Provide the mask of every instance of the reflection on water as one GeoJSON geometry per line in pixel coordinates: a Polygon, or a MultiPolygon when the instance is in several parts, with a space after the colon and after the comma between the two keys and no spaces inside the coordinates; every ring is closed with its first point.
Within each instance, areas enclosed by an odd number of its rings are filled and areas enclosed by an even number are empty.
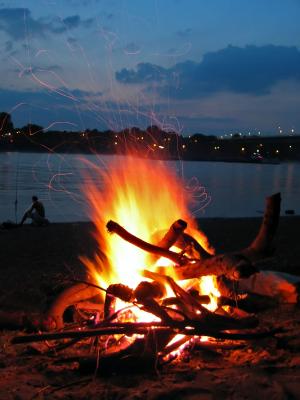
{"type": "MultiPolygon", "coordinates": [[[[0,153],[0,222],[6,220],[19,221],[24,211],[30,204],[32,195],[36,194],[44,202],[48,218],[54,222],[84,221],[89,219],[84,195],[81,191],[81,186],[83,179],[94,179],[91,169],[86,160],[94,163],[106,170],[122,168],[122,157],[94,155],[46,154],[16,153],[0,153]],[[89,178],[85,177],[89,171],[89,178]]],[[[243,217],[258,216],[264,211],[264,200],[266,196],[280,191],[282,195],[282,210],[293,209],[299,215],[300,186],[300,164],[294,163],[284,163],[276,165],[208,162],[179,162],[171,161],[167,163],[184,179],[187,191],[192,195],[191,209],[197,217],[243,217]]],[[[98,176],[96,185],[101,187],[102,183],[98,176]]],[[[157,190],[161,190],[162,182],[157,190]]],[[[154,161],[148,161],[150,166],[154,161]]]]}

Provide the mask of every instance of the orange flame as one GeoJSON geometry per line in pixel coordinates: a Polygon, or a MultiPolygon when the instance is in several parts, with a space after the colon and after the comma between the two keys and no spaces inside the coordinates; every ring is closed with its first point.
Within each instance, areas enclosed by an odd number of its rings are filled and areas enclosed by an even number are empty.
{"type": "MultiPolygon", "coordinates": [[[[107,171],[91,164],[93,170],[101,182],[101,187],[88,183],[84,188],[84,192],[88,200],[91,211],[91,216],[96,228],[95,235],[98,245],[98,251],[93,260],[81,256],[81,259],[97,281],[99,285],[106,287],[114,283],[123,283],[134,289],[144,278],[139,275],[139,270],[151,267],[147,253],[120,238],[116,235],[109,235],[106,230],[106,223],[110,220],[114,220],[133,234],[148,242],[154,242],[153,235],[160,231],[160,238],[176,219],[184,219],[188,224],[187,232],[194,237],[208,252],[212,251],[205,235],[197,229],[196,223],[190,214],[188,208],[189,200],[182,181],[161,161],[150,161],[127,156],[118,158],[116,163],[107,171]]],[[[209,294],[213,291],[209,289],[209,294]]]]}

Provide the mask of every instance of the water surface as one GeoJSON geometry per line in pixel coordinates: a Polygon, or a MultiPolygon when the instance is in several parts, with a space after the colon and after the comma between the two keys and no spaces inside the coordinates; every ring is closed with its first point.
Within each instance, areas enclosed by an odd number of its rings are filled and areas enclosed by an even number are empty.
{"type": "MultiPolygon", "coordinates": [[[[86,201],[81,189],[84,178],[91,170],[86,160],[93,162],[103,169],[111,170],[115,168],[122,168],[123,157],[96,155],[50,154],[33,153],[0,153],[0,222],[8,220],[19,221],[24,211],[31,204],[31,197],[34,193],[44,202],[48,218],[53,222],[86,221],[90,219],[86,201]]],[[[260,216],[264,209],[265,197],[276,192],[282,192],[282,215],[286,209],[294,209],[296,213],[300,214],[300,163],[283,163],[278,165],[211,162],[188,162],[170,161],[166,163],[184,180],[186,191],[193,192],[194,202],[190,210],[198,217],[245,217],[260,216]]],[[[99,178],[90,177],[98,187],[102,188],[103,182],[99,178]]],[[[150,169],[152,163],[158,161],[148,161],[150,169]]]]}

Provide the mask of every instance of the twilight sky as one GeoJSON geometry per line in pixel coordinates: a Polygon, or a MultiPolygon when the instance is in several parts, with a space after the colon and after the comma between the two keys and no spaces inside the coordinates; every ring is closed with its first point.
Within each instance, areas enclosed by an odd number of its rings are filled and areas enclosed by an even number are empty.
{"type": "Polygon", "coordinates": [[[119,130],[132,126],[145,127],[152,124],[187,135],[193,133],[218,134],[241,132],[246,133],[279,134],[280,128],[286,133],[300,131],[300,0],[67,0],[0,0],[0,111],[10,112],[15,126],[20,127],[30,122],[58,130],[108,129],[119,130]]]}

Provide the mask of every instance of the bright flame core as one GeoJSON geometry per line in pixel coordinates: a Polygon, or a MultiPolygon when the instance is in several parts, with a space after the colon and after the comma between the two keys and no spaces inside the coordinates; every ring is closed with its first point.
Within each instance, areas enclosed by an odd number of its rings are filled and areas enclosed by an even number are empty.
{"type": "MultiPolygon", "coordinates": [[[[138,270],[154,268],[149,256],[150,255],[115,235],[109,235],[106,229],[106,223],[110,220],[115,221],[131,233],[148,242],[153,243],[163,237],[167,229],[178,219],[183,219],[189,224],[186,232],[193,236],[208,252],[212,252],[205,236],[198,230],[195,222],[188,210],[188,202],[187,193],[184,189],[184,185],[174,173],[162,162],[127,157],[118,159],[115,165],[108,171],[90,164],[98,179],[103,183],[100,188],[94,184],[89,184],[84,187],[84,192],[90,205],[92,219],[96,227],[95,235],[100,250],[93,260],[81,257],[81,259],[97,281],[100,286],[107,287],[111,284],[122,283],[134,289],[143,279],[138,270]]],[[[200,286],[201,294],[212,294],[216,295],[212,278],[206,277],[200,280],[200,286]],[[208,290],[203,288],[209,284],[208,290]]],[[[215,309],[216,305],[210,305],[215,309]]]]}

